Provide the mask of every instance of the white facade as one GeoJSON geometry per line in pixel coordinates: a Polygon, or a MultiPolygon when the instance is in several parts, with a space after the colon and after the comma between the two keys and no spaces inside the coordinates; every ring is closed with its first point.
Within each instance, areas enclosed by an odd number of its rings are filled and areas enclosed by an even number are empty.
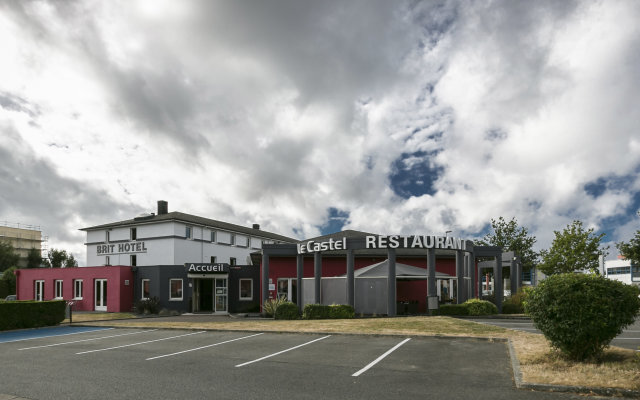
{"type": "Polygon", "coordinates": [[[610,279],[617,280],[627,284],[640,285],[640,266],[634,265],[632,266],[631,260],[621,259],[616,260],[609,260],[605,262],[606,277],[610,279]]]}
{"type": "Polygon", "coordinates": [[[242,265],[251,264],[250,254],[260,250],[263,243],[295,242],[295,240],[263,231],[257,228],[246,228],[216,221],[210,220],[212,226],[179,219],[190,219],[201,221],[205,219],[180,213],[170,213],[160,216],[151,215],[147,218],[83,229],[87,234],[87,266],[114,265],[135,265],[139,266],[156,265],[180,265],[186,263],[225,263],[242,265]],[[178,214],[177,218],[172,218],[171,214],[178,214]],[[224,226],[217,228],[216,224],[224,226]]]}

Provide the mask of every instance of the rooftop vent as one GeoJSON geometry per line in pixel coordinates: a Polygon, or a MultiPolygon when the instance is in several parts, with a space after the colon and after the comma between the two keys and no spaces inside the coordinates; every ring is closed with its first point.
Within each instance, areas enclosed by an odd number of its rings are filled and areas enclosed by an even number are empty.
{"type": "Polygon", "coordinates": [[[253,229],[258,230],[260,229],[260,225],[258,224],[253,224],[253,229]]]}
{"type": "Polygon", "coordinates": [[[168,212],[168,202],[163,200],[159,200],[157,203],[157,214],[160,215],[167,214],[168,212]]]}

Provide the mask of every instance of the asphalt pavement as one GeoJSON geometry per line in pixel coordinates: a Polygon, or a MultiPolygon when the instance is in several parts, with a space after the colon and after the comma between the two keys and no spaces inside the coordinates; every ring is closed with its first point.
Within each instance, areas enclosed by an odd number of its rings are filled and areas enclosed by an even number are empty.
{"type": "Polygon", "coordinates": [[[579,395],[521,390],[515,388],[506,342],[476,339],[454,338],[303,334],[146,329],[108,329],[63,335],[65,326],[54,332],[42,331],[40,338],[31,331],[29,337],[2,342],[0,337],[3,370],[0,376],[0,399],[16,397],[32,399],[194,399],[212,398],[239,399],[276,398],[317,399],[514,399],[579,399],[579,395]]]}

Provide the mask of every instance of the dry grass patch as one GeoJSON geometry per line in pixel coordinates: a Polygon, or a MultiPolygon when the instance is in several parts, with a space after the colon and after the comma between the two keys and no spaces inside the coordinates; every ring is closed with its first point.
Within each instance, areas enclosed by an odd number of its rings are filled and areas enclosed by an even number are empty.
{"type": "MultiPolygon", "coordinates": [[[[74,323],[79,322],[103,321],[107,320],[124,319],[132,319],[137,318],[135,314],[131,313],[110,313],[106,312],[102,313],[95,313],[72,313],[72,320],[74,323]]],[[[69,319],[65,319],[62,323],[69,323],[69,319]]]]}
{"type": "Polygon", "coordinates": [[[635,390],[640,390],[640,354],[632,350],[613,347],[606,349],[600,362],[575,362],[564,359],[556,350],[552,349],[546,339],[541,335],[519,332],[514,332],[511,336],[525,382],[577,386],[621,388],[635,390]]]}

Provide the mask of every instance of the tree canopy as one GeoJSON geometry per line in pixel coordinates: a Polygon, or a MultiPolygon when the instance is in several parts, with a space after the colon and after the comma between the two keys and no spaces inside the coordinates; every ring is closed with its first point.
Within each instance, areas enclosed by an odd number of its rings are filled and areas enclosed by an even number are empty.
{"type": "Polygon", "coordinates": [[[45,266],[52,268],[60,268],[77,267],[78,264],[74,257],[72,253],[67,253],[66,250],[59,250],[52,248],[48,253],[48,259],[45,260],[45,266]]]}
{"type": "Polygon", "coordinates": [[[41,253],[42,252],[38,249],[34,248],[30,249],[27,255],[27,263],[26,267],[29,268],[37,268],[41,266],[43,261],[41,253]]]}
{"type": "Polygon", "coordinates": [[[597,274],[599,265],[599,255],[606,255],[607,248],[600,248],[601,240],[605,235],[604,233],[596,235],[593,228],[585,230],[581,221],[575,220],[561,232],[554,231],[555,237],[549,250],[540,251],[542,262],[539,266],[540,270],[547,275],[552,275],[560,273],[587,271],[597,274]]]}
{"type": "Polygon", "coordinates": [[[518,223],[515,217],[507,222],[501,215],[498,220],[492,219],[491,221],[493,233],[489,233],[482,239],[477,241],[478,245],[497,246],[502,247],[503,251],[514,251],[521,259],[523,270],[529,270],[536,265],[538,254],[533,251],[533,246],[537,240],[535,236],[529,235],[527,228],[518,226],[518,223]]]}
{"type": "Polygon", "coordinates": [[[0,272],[4,271],[11,267],[15,267],[18,266],[19,259],[19,255],[15,252],[13,246],[8,242],[4,241],[0,241],[0,272]]]}
{"type": "Polygon", "coordinates": [[[629,260],[636,265],[640,265],[640,230],[636,231],[635,235],[628,243],[622,242],[616,243],[616,246],[620,252],[623,257],[629,260]]]}

